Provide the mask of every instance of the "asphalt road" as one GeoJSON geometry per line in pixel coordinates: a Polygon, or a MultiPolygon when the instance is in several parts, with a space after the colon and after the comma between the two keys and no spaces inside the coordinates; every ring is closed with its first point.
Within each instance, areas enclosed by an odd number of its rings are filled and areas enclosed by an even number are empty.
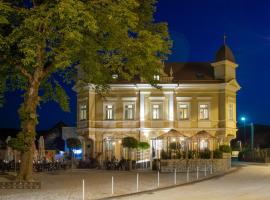
{"type": "Polygon", "coordinates": [[[242,167],[233,173],[217,178],[190,185],[177,187],[175,188],[148,193],[131,196],[122,198],[120,199],[137,200],[270,200],[270,165],[265,165],[237,164],[242,167]]]}

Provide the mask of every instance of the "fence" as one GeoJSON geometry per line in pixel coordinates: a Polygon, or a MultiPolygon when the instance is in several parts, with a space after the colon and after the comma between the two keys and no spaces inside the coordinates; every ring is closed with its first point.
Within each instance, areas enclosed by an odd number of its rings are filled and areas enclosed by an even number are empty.
{"type": "Polygon", "coordinates": [[[244,161],[253,162],[257,162],[270,163],[270,149],[257,149],[253,150],[250,150],[242,152],[239,153],[239,160],[244,161]]]}
{"type": "Polygon", "coordinates": [[[187,159],[178,160],[180,159],[161,160],[160,163],[160,171],[163,172],[172,172],[175,170],[178,172],[185,172],[189,169],[190,172],[194,172],[197,171],[197,167],[200,171],[204,171],[204,170],[208,171],[221,172],[230,169],[231,165],[231,158],[223,158],[221,159],[187,159]]]}

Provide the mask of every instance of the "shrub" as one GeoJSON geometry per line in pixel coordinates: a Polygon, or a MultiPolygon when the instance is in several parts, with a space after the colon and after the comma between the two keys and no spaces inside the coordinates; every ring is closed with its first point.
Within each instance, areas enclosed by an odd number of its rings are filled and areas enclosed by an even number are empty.
{"type": "Polygon", "coordinates": [[[169,158],[168,153],[163,150],[161,152],[161,159],[168,159],[169,158]]]}
{"type": "Polygon", "coordinates": [[[216,159],[221,159],[222,157],[222,151],[221,151],[218,149],[216,149],[213,153],[213,157],[216,159]]]}
{"type": "Polygon", "coordinates": [[[138,142],[135,138],[131,137],[125,137],[124,139],[123,137],[122,143],[123,147],[128,148],[137,148],[138,144],[138,142]]]}
{"type": "Polygon", "coordinates": [[[137,146],[138,149],[145,150],[150,148],[150,147],[149,143],[145,142],[139,142],[137,146]]]}
{"type": "Polygon", "coordinates": [[[200,151],[200,158],[205,159],[210,159],[211,155],[211,151],[208,149],[203,150],[205,151],[200,151]]]}
{"type": "Polygon", "coordinates": [[[219,148],[220,151],[224,153],[231,153],[231,147],[228,145],[220,145],[219,148]]]}

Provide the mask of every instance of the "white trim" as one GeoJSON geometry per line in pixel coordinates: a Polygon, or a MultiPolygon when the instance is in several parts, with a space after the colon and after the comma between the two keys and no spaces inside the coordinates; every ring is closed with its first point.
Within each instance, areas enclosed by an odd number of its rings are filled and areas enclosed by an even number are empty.
{"type": "Polygon", "coordinates": [[[214,67],[216,67],[222,65],[228,65],[236,68],[237,66],[238,68],[238,64],[235,63],[229,60],[223,60],[221,61],[216,62],[210,64],[214,67]]]}
{"type": "Polygon", "coordinates": [[[118,97],[104,97],[104,101],[108,102],[113,101],[117,101],[118,97]]]}
{"type": "Polygon", "coordinates": [[[169,111],[168,115],[169,119],[169,121],[173,121],[172,122],[174,121],[174,102],[173,93],[170,93],[169,96],[169,106],[168,104],[169,108],[168,111],[169,111]]]}
{"type": "Polygon", "coordinates": [[[190,120],[191,118],[191,103],[186,101],[178,101],[177,104],[177,120],[175,121],[192,121],[190,120]],[[179,105],[181,104],[186,104],[188,107],[188,118],[186,119],[180,119],[180,115],[179,110],[180,112],[179,105]]]}
{"type": "Polygon", "coordinates": [[[121,97],[122,101],[137,101],[137,97],[122,97],[122,99],[121,97]]]}
{"type": "Polygon", "coordinates": [[[149,100],[154,101],[164,101],[165,99],[165,97],[163,96],[158,96],[160,97],[155,96],[151,96],[150,98],[149,96],[149,100]]]}
{"type": "Polygon", "coordinates": [[[163,94],[174,94],[174,91],[163,91],[163,94]]]}
{"type": "Polygon", "coordinates": [[[198,122],[205,121],[211,121],[211,102],[198,102],[198,122]],[[200,105],[204,105],[202,104],[207,104],[208,106],[208,119],[200,119],[200,105]]]}
{"type": "Polygon", "coordinates": [[[103,102],[103,120],[106,121],[114,121],[115,119],[115,113],[116,115],[115,111],[116,107],[115,109],[115,102],[109,102],[105,101],[107,102],[103,102]],[[108,105],[112,105],[113,106],[112,111],[113,112],[112,115],[113,119],[106,119],[106,106],[108,105]]]}
{"type": "MultiPolygon", "coordinates": [[[[77,128],[77,130],[82,131],[92,131],[90,132],[99,131],[104,131],[102,132],[109,131],[115,132],[130,131],[168,131],[172,129],[174,129],[178,131],[185,131],[189,132],[194,131],[199,131],[203,130],[208,131],[224,131],[229,129],[230,130],[237,130],[237,128],[203,128],[205,129],[199,128],[182,128],[168,127],[166,128],[77,128]]],[[[225,135],[223,134],[217,134],[214,136],[225,135]]]]}
{"type": "Polygon", "coordinates": [[[144,109],[145,105],[145,93],[140,92],[140,121],[144,121],[145,119],[145,107],[144,109]]]}
{"type": "Polygon", "coordinates": [[[88,99],[88,97],[83,97],[85,98],[78,98],[78,102],[87,101],[88,99]]]}
{"type": "Polygon", "coordinates": [[[192,100],[192,97],[176,97],[176,100],[179,101],[185,101],[192,100]]]}
{"type": "Polygon", "coordinates": [[[123,102],[123,120],[128,121],[134,121],[136,117],[136,102],[135,101],[132,101],[128,102],[123,102]],[[125,119],[125,107],[126,105],[130,105],[131,103],[134,107],[133,110],[134,108],[133,113],[134,111],[133,115],[133,119],[125,119]]]}
{"type": "Polygon", "coordinates": [[[211,100],[213,98],[211,97],[197,97],[197,100],[211,100]]]}
{"type": "MultiPolygon", "coordinates": [[[[225,83],[182,83],[178,84],[159,84],[157,85],[162,87],[162,89],[208,89],[206,90],[213,89],[225,89],[225,87],[229,84],[225,83]]],[[[109,84],[110,88],[113,89],[136,89],[134,90],[143,89],[152,89],[156,88],[154,87],[150,84],[109,84]]],[[[89,84],[83,88],[88,89],[94,90],[94,84],[89,84]]]]}
{"type": "Polygon", "coordinates": [[[163,121],[165,119],[164,114],[164,101],[151,101],[150,104],[151,108],[150,106],[151,116],[150,121],[158,121],[162,120],[163,121]],[[158,109],[160,109],[159,112],[159,117],[158,119],[154,119],[153,116],[153,105],[161,105],[161,108],[158,109]]]}

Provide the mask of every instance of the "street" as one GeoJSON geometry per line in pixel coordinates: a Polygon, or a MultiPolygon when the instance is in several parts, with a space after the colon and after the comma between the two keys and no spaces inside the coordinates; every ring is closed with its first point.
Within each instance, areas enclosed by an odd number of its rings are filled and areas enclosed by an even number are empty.
{"type": "Polygon", "coordinates": [[[189,200],[230,200],[270,200],[270,165],[252,165],[242,164],[241,169],[233,173],[217,178],[186,186],[178,187],[170,189],[149,193],[137,195],[129,197],[122,198],[122,199],[135,200],[165,200],[163,199],[172,200],[186,199],[189,200]]]}

